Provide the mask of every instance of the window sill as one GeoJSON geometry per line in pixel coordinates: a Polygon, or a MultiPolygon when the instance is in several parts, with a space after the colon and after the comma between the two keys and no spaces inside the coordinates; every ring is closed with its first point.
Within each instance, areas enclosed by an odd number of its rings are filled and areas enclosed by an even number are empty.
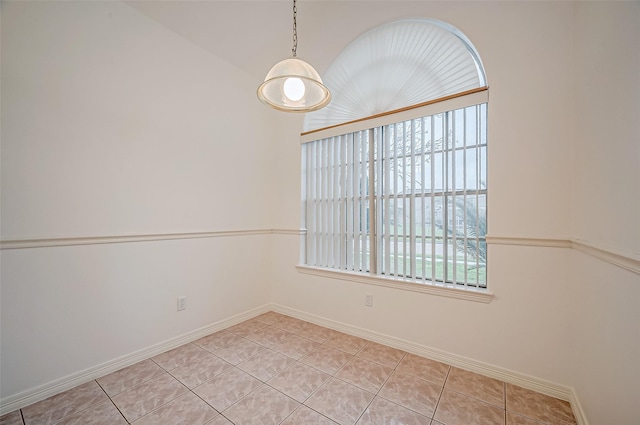
{"type": "Polygon", "coordinates": [[[296,266],[299,273],[323,277],[381,286],[403,290],[423,293],[452,298],[484,303],[490,303],[494,297],[493,293],[486,289],[464,288],[451,287],[447,286],[428,283],[419,283],[412,280],[397,278],[390,278],[371,275],[363,273],[359,273],[326,269],[301,265],[296,266]]]}

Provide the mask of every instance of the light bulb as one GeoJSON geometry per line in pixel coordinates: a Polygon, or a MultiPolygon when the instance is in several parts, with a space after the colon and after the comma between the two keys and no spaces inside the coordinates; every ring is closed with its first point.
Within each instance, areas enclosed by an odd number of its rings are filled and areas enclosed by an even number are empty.
{"type": "Polygon", "coordinates": [[[287,98],[292,101],[298,101],[304,97],[305,93],[305,86],[303,81],[299,78],[291,77],[286,79],[283,86],[284,93],[287,98]]]}

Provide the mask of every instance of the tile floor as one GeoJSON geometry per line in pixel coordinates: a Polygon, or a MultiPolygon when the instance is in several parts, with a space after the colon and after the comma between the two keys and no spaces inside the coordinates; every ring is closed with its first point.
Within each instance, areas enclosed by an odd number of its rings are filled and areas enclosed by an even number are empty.
{"type": "Polygon", "coordinates": [[[1,417],[0,425],[70,424],[87,425],[153,424],[218,425],[280,424],[285,425],[381,425],[385,424],[426,425],[563,425],[576,424],[569,403],[444,364],[274,312],[269,312],[200,339],[1,417]]]}

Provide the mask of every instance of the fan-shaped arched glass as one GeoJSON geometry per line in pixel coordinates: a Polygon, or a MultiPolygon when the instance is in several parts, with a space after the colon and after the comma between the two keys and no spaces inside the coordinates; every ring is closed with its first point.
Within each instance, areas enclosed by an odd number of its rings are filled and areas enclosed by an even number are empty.
{"type": "Polygon", "coordinates": [[[304,130],[309,131],[359,119],[486,86],[486,79],[479,56],[471,43],[459,30],[443,22],[430,19],[407,19],[384,24],[365,33],[353,41],[339,54],[326,71],[323,81],[333,94],[332,102],[322,110],[306,114],[304,130]]]}

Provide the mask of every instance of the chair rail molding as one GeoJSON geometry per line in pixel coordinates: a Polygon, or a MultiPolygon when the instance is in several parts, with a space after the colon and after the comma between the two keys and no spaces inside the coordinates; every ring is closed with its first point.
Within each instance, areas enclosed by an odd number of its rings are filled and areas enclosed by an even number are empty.
{"type": "MultiPolygon", "coordinates": [[[[183,233],[165,233],[133,235],[97,236],[63,237],[53,238],[28,238],[22,239],[0,240],[0,250],[58,247],[69,246],[107,244],[161,241],[207,238],[272,235],[304,236],[307,229],[267,228],[262,229],[246,229],[183,233]]],[[[486,235],[486,242],[491,245],[505,245],[556,248],[569,248],[640,275],[640,253],[620,250],[602,245],[589,241],[580,239],[520,236],[500,236],[486,235]]]]}
{"type": "Polygon", "coordinates": [[[56,247],[69,246],[144,242],[208,238],[248,236],[267,235],[271,234],[290,235],[300,235],[304,234],[304,230],[300,229],[276,229],[267,228],[263,229],[251,229],[229,230],[183,233],[165,233],[137,235],[95,236],[68,237],[48,238],[31,238],[8,240],[0,240],[0,250],[56,247]]]}
{"type": "Polygon", "coordinates": [[[589,256],[593,257],[629,271],[636,274],[640,275],[640,253],[619,250],[589,241],[574,238],[568,239],[535,237],[513,236],[500,236],[486,235],[486,242],[491,245],[506,245],[557,248],[570,248],[589,256]]]}

